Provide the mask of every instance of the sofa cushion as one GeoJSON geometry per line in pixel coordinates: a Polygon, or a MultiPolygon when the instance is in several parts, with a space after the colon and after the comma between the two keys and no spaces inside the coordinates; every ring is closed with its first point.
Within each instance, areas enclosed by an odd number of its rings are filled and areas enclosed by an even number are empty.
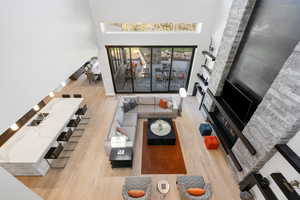
{"type": "Polygon", "coordinates": [[[201,188],[189,188],[188,190],[187,188],[187,193],[188,193],[193,196],[200,196],[204,194],[205,194],[205,190],[201,188]]]}
{"type": "Polygon", "coordinates": [[[142,190],[129,190],[128,192],[128,196],[132,197],[133,198],[139,198],[145,196],[145,192],[142,190]]]}
{"type": "Polygon", "coordinates": [[[131,142],[133,142],[134,143],[136,135],[136,127],[128,126],[128,127],[126,126],[121,127],[125,130],[128,136],[128,140],[126,141],[131,142]]]}
{"type": "Polygon", "coordinates": [[[136,106],[136,107],[128,111],[126,114],[134,113],[138,113],[138,106],[136,106]]]}
{"type": "Polygon", "coordinates": [[[138,108],[138,113],[142,114],[145,113],[154,113],[155,111],[155,105],[139,105],[138,108]]]}
{"type": "Polygon", "coordinates": [[[115,120],[119,123],[117,124],[122,124],[124,120],[124,112],[122,108],[120,107],[122,106],[118,106],[115,116],[114,120],[115,120]]]}
{"type": "Polygon", "coordinates": [[[171,113],[172,111],[172,109],[168,108],[162,108],[159,106],[155,106],[155,113],[171,113]]]}
{"type": "Polygon", "coordinates": [[[124,122],[123,120],[122,126],[132,126],[136,127],[137,126],[138,114],[136,113],[126,113],[124,118],[124,122]]]}
{"type": "Polygon", "coordinates": [[[138,104],[141,105],[154,105],[155,103],[155,97],[149,96],[140,96],[138,99],[138,104]]]}
{"type": "Polygon", "coordinates": [[[111,137],[116,136],[117,136],[116,133],[116,128],[120,126],[116,120],[114,120],[111,126],[110,132],[108,136],[109,141],[111,138],[111,137]]]}

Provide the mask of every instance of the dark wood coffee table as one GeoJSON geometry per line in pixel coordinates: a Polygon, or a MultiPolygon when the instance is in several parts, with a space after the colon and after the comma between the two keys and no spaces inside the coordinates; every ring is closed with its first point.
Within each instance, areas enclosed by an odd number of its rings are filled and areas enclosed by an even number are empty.
{"type": "Polygon", "coordinates": [[[176,137],[175,133],[173,129],[173,123],[172,119],[168,118],[150,118],[149,120],[148,118],[147,136],[147,141],[148,145],[175,145],[176,143],[176,137]],[[162,120],[168,123],[169,124],[171,128],[168,134],[163,136],[160,136],[154,133],[153,132],[151,129],[151,125],[157,121],[158,120],[162,120]]]}
{"type": "Polygon", "coordinates": [[[133,153],[133,149],[131,148],[112,148],[110,155],[110,160],[112,168],[121,168],[132,167],[133,153]]]}

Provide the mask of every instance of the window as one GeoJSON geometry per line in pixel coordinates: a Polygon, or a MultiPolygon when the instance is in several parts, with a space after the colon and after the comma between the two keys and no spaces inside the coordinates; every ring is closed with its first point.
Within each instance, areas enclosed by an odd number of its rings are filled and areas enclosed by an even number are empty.
{"type": "Polygon", "coordinates": [[[116,93],[135,93],[168,92],[178,92],[181,87],[187,88],[189,80],[193,59],[194,52],[196,47],[194,46],[180,47],[154,47],[150,46],[140,47],[133,47],[119,46],[117,47],[107,46],[107,50],[109,58],[111,71],[112,76],[116,93]]]}
{"type": "Polygon", "coordinates": [[[105,26],[105,30],[109,32],[200,32],[201,23],[111,23],[105,24],[101,23],[102,26],[105,26]]]}

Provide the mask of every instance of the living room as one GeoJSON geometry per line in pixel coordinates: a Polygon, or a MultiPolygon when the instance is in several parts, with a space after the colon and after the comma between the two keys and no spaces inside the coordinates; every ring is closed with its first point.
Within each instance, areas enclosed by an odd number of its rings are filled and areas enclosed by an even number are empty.
{"type": "Polygon", "coordinates": [[[300,4],[298,0],[284,1],[263,0],[187,1],[107,1],[90,0],[41,2],[34,0],[26,3],[5,0],[0,11],[0,22],[3,26],[3,35],[0,39],[1,90],[3,94],[1,104],[3,116],[0,122],[0,199],[24,199],[29,200],[52,199],[141,199],[258,200],[280,200],[299,199],[300,166],[299,149],[299,86],[300,30],[298,25],[300,21],[300,4]]]}

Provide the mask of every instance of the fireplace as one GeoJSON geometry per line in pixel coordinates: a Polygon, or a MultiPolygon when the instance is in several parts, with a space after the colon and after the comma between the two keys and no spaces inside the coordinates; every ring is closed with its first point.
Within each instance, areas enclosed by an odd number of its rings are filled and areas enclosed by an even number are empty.
{"type": "Polygon", "coordinates": [[[245,94],[237,94],[241,91],[231,91],[231,93],[223,93],[222,96],[214,96],[208,87],[207,92],[207,98],[211,99],[215,108],[213,111],[209,112],[205,104],[203,104],[203,110],[206,112],[208,119],[211,123],[226,152],[233,162],[235,166],[238,171],[244,171],[239,161],[236,157],[232,150],[236,143],[239,139],[251,156],[256,154],[256,150],[250,142],[244,135],[242,132],[246,124],[246,120],[252,115],[249,108],[253,107],[252,100],[251,102],[247,96],[247,100],[242,100],[245,98],[245,94]],[[235,112],[236,107],[232,106],[227,102],[228,96],[224,95],[229,95],[234,98],[234,102],[238,102],[240,106],[244,105],[248,108],[242,110],[249,110],[245,118],[241,118],[242,115],[235,112]]]}
{"type": "Polygon", "coordinates": [[[216,111],[215,109],[214,114],[219,124],[219,127],[223,130],[223,134],[226,141],[230,149],[231,148],[232,148],[236,141],[238,137],[231,124],[230,123],[222,113],[216,108],[216,111]]]}

